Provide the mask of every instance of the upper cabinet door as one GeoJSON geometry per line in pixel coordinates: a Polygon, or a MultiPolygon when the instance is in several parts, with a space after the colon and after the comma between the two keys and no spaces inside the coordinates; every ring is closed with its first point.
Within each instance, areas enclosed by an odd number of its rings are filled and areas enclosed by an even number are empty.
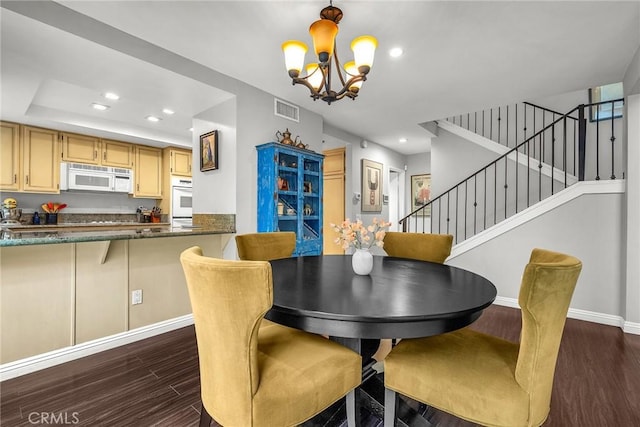
{"type": "Polygon", "coordinates": [[[87,164],[92,164],[96,165],[100,164],[100,159],[99,155],[100,147],[100,140],[96,137],[66,133],[61,133],[62,141],[62,161],[69,162],[75,162],[87,164]]]}
{"type": "Polygon", "coordinates": [[[19,157],[19,124],[3,122],[0,122],[0,190],[15,191],[19,190],[19,178],[20,174],[19,157]]]}
{"type": "Polygon", "coordinates": [[[134,197],[155,198],[157,199],[162,198],[162,153],[161,149],[144,146],[136,146],[135,151],[135,161],[134,172],[135,182],[134,197]]]}
{"type": "Polygon", "coordinates": [[[53,130],[23,126],[23,163],[22,172],[23,182],[22,189],[27,192],[50,193],[59,193],[60,157],[60,144],[58,140],[58,132],[53,130]]]}
{"type": "Polygon", "coordinates": [[[187,151],[171,149],[171,175],[192,176],[191,163],[192,165],[192,151],[187,151]]]}
{"type": "Polygon", "coordinates": [[[101,165],[124,168],[132,168],[134,163],[133,145],[131,144],[115,141],[102,139],[102,154],[101,165]]]}

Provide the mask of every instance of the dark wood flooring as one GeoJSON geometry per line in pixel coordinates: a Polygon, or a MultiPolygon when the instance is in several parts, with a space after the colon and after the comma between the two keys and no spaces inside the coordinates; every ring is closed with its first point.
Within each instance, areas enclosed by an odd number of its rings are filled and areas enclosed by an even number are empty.
{"type": "MultiPolygon", "coordinates": [[[[175,331],[0,383],[1,402],[0,425],[4,427],[42,425],[114,426],[197,426],[200,411],[198,361],[193,326],[175,331]]],[[[627,427],[640,426],[640,336],[623,334],[619,328],[568,319],[558,359],[550,415],[544,427],[595,426],[627,427]]],[[[518,339],[520,328],[519,310],[492,305],[472,327],[513,341],[518,339]]],[[[467,427],[471,424],[435,410],[428,410],[433,425],[467,427]]],[[[342,421],[319,417],[306,425],[342,426],[342,421]]],[[[368,426],[382,426],[382,421],[368,415],[363,422],[368,426]]]]}

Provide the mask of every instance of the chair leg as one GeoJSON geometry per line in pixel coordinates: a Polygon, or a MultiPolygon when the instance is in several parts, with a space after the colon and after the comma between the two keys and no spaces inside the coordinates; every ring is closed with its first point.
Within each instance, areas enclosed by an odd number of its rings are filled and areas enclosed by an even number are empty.
{"type": "Polygon", "coordinates": [[[207,412],[204,406],[205,405],[202,405],[201,410],[199,427],[209,427],[211,423],[212,419],[211,415],[207,412]]]}
{"type": "Polygon", "coordinates": [[[384,407],[384,427],[395,427],[396,410],[397,400],[395,391],[385,388],[384,407]]]}
{"type": "Polygon", "coordinates": [[[350,391],[346,396],[346,401],[347,423],[348,427],[355,427],[360,426],[359,413],[358,409],[356,406],[356,389],[350,391]]]}

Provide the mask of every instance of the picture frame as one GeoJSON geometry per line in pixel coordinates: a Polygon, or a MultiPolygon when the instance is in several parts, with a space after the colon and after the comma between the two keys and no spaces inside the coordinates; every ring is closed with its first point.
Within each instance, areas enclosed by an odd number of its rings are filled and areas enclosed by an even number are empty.
{"type": "Polygon", "coordinates": [[[218,156],[218,131],[214,130],[200,136],[200,171],[210,171],[219,169],[218,156]]]}
{"type": "Polygon", "coordinates": [[[362,175],[362,183],[361,187],[362,191],[361,204],[361,212],[382,212],[382,203],[383,165],[380,163],[365,159],[362,159],[361,169],[362,175]]]}
{"type": "MultiPolygon", "coordinates": [[[[411,212],[413,212],[421,207],[430,200],[431,192],[431,174],[411,175],[411,212]]],[[[431,216],[431,208],[430,206],[413,215],[422,216],[431,216]]]]}

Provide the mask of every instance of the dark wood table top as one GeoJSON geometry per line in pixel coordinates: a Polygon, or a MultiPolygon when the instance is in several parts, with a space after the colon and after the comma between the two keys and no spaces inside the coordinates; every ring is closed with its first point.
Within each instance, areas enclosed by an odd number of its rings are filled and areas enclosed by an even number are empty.
{"type": "Polygon", "coordinates": [[[351,255],[327,255],[292,258],[271,261],[274,286],[274,305],[265,317],[282,324],[311,332],[346,338],[413,338],[445,333],[468,325],[479,317],[483,309],[492,304],[496,296],[496,288],[490,281],[474,273],[455,267],[433,263],[392,257],[374,256],[374,268],[369,276],[359,276],[352,272],[351,255]]]}

